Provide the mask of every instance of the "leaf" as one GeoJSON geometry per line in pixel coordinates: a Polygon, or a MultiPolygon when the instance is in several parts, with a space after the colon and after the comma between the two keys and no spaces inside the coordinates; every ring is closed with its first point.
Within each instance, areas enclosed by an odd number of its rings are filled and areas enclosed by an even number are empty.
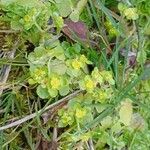
{"type": "Polygon", "coordinates": [[[127,101],[122,102],[121,107],[119,113],[120,118],[120,122],[122,122],[125,126],[129,126],[131,121],[133,111],[132,104],[129,100],[125,100],[127,101]]]}
{"type": "Polygon", "coordinates": [[[112,127],[111,130],[113,133],[118,133],[122,130],[122,126],[121,126],[120,122],[115,123],[112,127]]]}
{"type": "Polygon", "coordinates": [[[97,103],[95,106],[96,111],[99,113],[100,113],[106,109],[107,105],[103,104],[97,103]]]}
{"type": "Polygon", "coordinates": [[[80,14],[86,5],[87,3],[87,0],[80,0],[77,4],[77,8],[75,9],[77,9],[80,14]]]}
{"type": "Polygon", "coordinates": [[[65,60],[65,57],[63,48],[59,45],[58,45],[52,50],[55,52],[54,55],[57,59],[61,60],[65,60]]]}
{"type": "Polygon", "coordinates": [[[63,86],[63,87],[59,89],[59,92],[61,96],[64,96],[68,94],[69,92],[69,86],[63,86]]]}
{"type": "Polygon", "coordinates": [[[82,22],[81,21],[75,22],[71,21],[73,20],[67,19],[64,21],[65,25],[62,30],[65,35],[66,35],[71,39],[75,41],[80,40],[83,42],[87,41],[87,42],[89,41],[88,36],[88,29],[86,25],[82,22]]]}
{"type": "Polygon", "coordinates": [[[80,15],[82,11],[86,5],[87,4],[87,0],[80,0],[77,4],[77,6],[72,12],[70,15],[70,19],[75,22],[78,22],[79,20],[80,15]]]}
{"type": "Polygon", "coordinates": [[[70,15],[70,19],[74,22],[78,22],[79,20],[79,11],[78,10],[74,10],[70,15]]]}
{"type": "Polygon", "coordinates": [[[84,119],[83,120],[83,124],[86,125],[89,123],[93,121],[93,117],[92,110],[90,108],[87,112],[87,113],[84,119]]]}
{"type": "Polygon", "coordinates": [[[53,98],[57,96],[58,95],[58,91],[54,89],[48,89],[48,91],[51,97],[53,98]]]}
{"type": "Polygon", "coordinates": [[[37,0],[1,0],[1,3],[4,5],[8,5],[13,3],[18,4],[25,7],[35,7],[43,5],[42,4],[42,0],[41,2],[37,0]]]}
{"type": "Polygon", "coordinates": [[[50,96],[47,89],[42,87],[40,84],[37,88],[37,93],[40,98],[45,99],[49,97],[50,96]]]}
{"type": "Polygon", "coordinates": [[[142,50],[138,52],[137,61],[138,62],[141,64],[144,64],[146,62],[147,56],[146,52],[143,50],[142,50]]]}
{"type": "Polygon", "coordinates": [[[60,32],[60,30],[64,25],[64,21],[62,17],[60,16],[55,12],[54,14],[53,12],[53,20],[58,32],[60,32]]]}
{"type": "Polygon", "coordinates": [[[22,30],[22,25],[21,27],[20,23],[15,20],[13,21],[11,21],[11,28],[14,30],[22,30]]]}
{"type": "Polygon", "coordinates": [[[55,0],[56,4],[57,9],[58,7],[59,12],[62,17],[66,17],[72,12],[72,8],[73,6],[71,0],[55,0]]]}
{"type": "Polygon", "coordinates": [[[113,122],[112,121],[112,117],[108,116],[104,118],[101,122],[102,127],[106,128],[104,129],[111,127],[111,126],[113,122]]]}
{"type": "Polygon", "coordinates": [[[143,80],[148,80],[150,77],[150,66],[149,62],[147,62],[144,67],[145,72],[144,73],[142,79],[143,80]]]}
{"type": "Polygon", "coordinates": [[[55,60],[51,62],[49,66],[52,72],[57,73],[57,74],[62,75],[66,73],[67,68],[63,61],[55,60]]]}

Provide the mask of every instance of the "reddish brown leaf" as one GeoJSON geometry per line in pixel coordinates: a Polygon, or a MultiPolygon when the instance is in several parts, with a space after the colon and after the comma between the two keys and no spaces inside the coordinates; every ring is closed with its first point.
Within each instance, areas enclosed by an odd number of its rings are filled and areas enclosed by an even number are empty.
{"type": "Polygon", "coordinates": [[[88,35],[88,29],[84,23],[80,21],[76,22],[71,21],[70,19],[66,19],[65,21],[65,25],[63,29],[62,28],[63,33],[69,37],[69,38],[73,40],[77,40],[78,38],[82,40],[83,41],[87,40],[88,38],[87,33],[88,35]]]}
{"type": "Polygon", "coordinates": [[[75,22],[71,21],[73,20],[67,19],[63,22],[65,22],[65,25],[62,30],[63,33],[72,40],[74,41],[78,41],[82,43],[84,45],[90,47],[88,46],[93,46],[97,48],[99,51],[100,49],[98,45],[95,41],[89,39],[88,34],[89,32],[87,26],[81,21],[75,22]]]}

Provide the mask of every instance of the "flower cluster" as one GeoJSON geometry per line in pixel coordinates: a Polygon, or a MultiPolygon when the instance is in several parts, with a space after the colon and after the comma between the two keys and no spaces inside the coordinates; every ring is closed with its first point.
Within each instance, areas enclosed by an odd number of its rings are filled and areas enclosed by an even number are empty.
{"type": "Polygon", "coordinates": [[[58,114],[60,118],[59,121],[58,125],[61,127],[64,127],[68,125],[71,125],[76,122],[76,123],[81,124],[83,125],[87,120],[85,119],[89,118],[90,120],[91,111],[90,111],[91,109],[90,108],[83,105],[83,102],[82,104],[80,100],[81,100],[78,96],[78,98],[77,102],[76,100],[72,100],[71,103],[72,103],[73,101],[74,105],[70,105],[68,109],[63,109],[59,110],[58,114]],[[77,103],[78,99],[80,101],[77,103]]]}
{"type": "Polygon", "coordinates": [[[112,87],[115,83],[111,72],[104,70],[99,70],[96,66],[91,73],[88,69],[88,64],[92,64],[85,55],[81,54],[69,57],[65,55],[65,51],[59,42],[56,42],[56,46],[53,48],[46,47],[42,44],[38,47],[28,56],[28,60],[30,65],[30,70],[31,78],[29,79],[29,83],[38,85],[37,90],[37,95],[43,99],[50,99],[54,98],[58,96],[65,96],[71,91],[78,89],[84,90],[86,94],[81,95],[75,100],[71,100],[70,103],[73,103],[66,109],[61,109],[58,114],[60,118],[59,121],[59,126],[64,127],[68,125],[72,125],[75,122],[82,125],[90,121],[93,117],[91,107],[88,106],[93,103],[100,104],[109,102],[107,100],[111,98],[112,94],[112,87]]]}
{"type": "Polygon", "coordinates": [[[105,22],[105,26],[110,36],[113,37],[119,35],[119,32],[117,30],[107,18],[107,21],[105,22]]]}
{"type": "Polygon", "coordinates": [[[86,75],[83,80],[79,81],[80,88],[87,91],[87,92],[95,94],[96,91],[101,88],[104,89],[105,86],[110,87],[110,85],[114,85],[115,83],[115,82],[112,76],[111,72],[107,71],[99,71],[97,67],[95,67],[91,74],[92,75],[86,75]]]}
{"type": "Polygon", "coordinates": [[[125,17],[129,20],[137,20],[139,17],[138,13],[137,8],[131,7],[129,7],[122,3],[119,3],[118,5],[118,9],[119,9],[121,13],[123,13],[125,17]]]}
{"type": "MultiPolygon", "coordinates": [[[[73,58],[67,58],[64,54],[64,50],[58,42],[58,46],[53,49],[49,49],[41,45],[34,50],[34,52],[29,54],[28,58],[30,65],[31,78],[29,79],[29,83],[34,84],[39,84],[40,87],[37,94],[41,97],[42,97],[43,99],[44,95],[41,96],[40,88],[43,92],[43,90],[47,91],[46,96],[49,94],[49,98],[53,98],[59,95],[63,96],[67,95],[70,91],[72,91],[74,87],[78,89],[79,88],[88,92],[97,95],[94,93],[99,93],[99,89],[105,87],[109,87],[109,86],[114,84],[114,81],[111,72],[107,71],[100,71],[96,66],[90,75],[88,70],[87,65],[92,63],[82,54],[78,55],[77,55],[73,58]]],[[[103,90],[102,99],[106,97],[103,90]]]]}

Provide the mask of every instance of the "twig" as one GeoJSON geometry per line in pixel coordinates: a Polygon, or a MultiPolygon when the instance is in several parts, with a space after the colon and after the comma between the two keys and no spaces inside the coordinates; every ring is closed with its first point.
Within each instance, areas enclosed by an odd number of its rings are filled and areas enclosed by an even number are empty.
{"type": "Polygon", "coordinates": [[[10,128],[15,127],[13,126],[17,126],[29,120],[34,118],[35,117],[37,116],[35,115],[40,115],[44,112],[48,110],[61,104],[62,103],[67,102],[71,99],[75,97],[84,91],[80,90],[77,90],[79,91],[76,91],[73,93],[67,96],[52,104],[43,109],[39,110],[39,111],[32,114],[28,115],[25,117],[21,119],[7,125],[0,127],[0,131],[10,128]]]}
{"type": "Polygon", "coordinates": [[[89,139],[88,142],[89,146],[89,150],[94,150],[93,142],[92,139],[89,139]]]}
{"type": "Polygon", "coordinates": [[[58,134],[57,129],[55,126],[53,129],[53,141],[57,142],[56,141],[57,137],[58,134]]]}
{"type": "Polygon", "coordinates": [[[86,147],[87,145],[87,150],[90,150],[90,147],[88,141],[85,141],[86,147]]]}

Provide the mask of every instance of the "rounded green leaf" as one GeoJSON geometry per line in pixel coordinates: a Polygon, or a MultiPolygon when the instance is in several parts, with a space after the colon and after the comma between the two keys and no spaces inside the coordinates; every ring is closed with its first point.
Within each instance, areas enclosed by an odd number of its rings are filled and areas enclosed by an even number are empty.
{"type": "Polygon", "coordinates": [[[55,89],[48,89],[48,91],[51,97],[53,98],[57,96],[58,95],[58,91],[55,89]]]}
{"type": "Polygon", "coordinates": [[[143,50],[142,50],[138,52],[137,58],[137,62],[141,64],[144,64],[146,61],[147,57],[147,53],[143,50]]]}
{"type": "Polygon", "coordinates": [[[51,71],[60,75],[62,75],[66,73],[67,68],[63,61],[55,60],[54,61],[50,63],[50,67],[51,71]]]}
{"type": "Polygon", "coordinates": [[[74,10],[70,15],[70,19],[75,22],[78,22],[79,20],[79,14],[80,14],[78,10],[74,10]]]}
{"type": "Polygon", "coordinates": [[[47,89],[42,87],[40,84],[37,88],[37,93],[40,98],[45,99],[49,97],[50,96],[47,89]]]}
{"type": "Polygon", "coordinates": [[[63,87],[59,89],[59,92],[61,96],[64,96],[68,94],[69,92],[69,86],[63,86],[63,87]]]}
{"type": "Polygon", "coordinates": [[[131,121],[133,111],[132,104],[129,100],[127,100],[123,102],[122,103],[119,113],[120,119],[120,123],[121,121],[124,125],[129,126],[131,121]]]}
{"type": "Polygon", "coordinates": [[[72,4],[71,0],[55,0],[56,2],[56,7],[58,8],[59,12],[62,17],[66,17],[71,13],[72,9],[72,4]]]}

